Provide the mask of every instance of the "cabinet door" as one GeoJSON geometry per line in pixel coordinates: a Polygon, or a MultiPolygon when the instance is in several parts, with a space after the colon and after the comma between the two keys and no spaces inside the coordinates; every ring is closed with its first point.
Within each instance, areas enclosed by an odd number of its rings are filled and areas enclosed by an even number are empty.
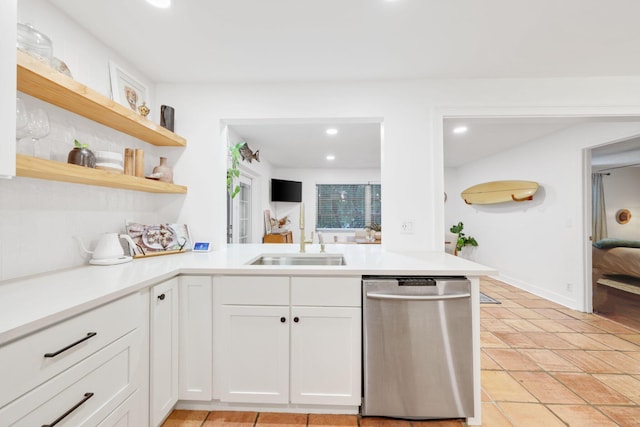
{"type": "Polygon", "coordinates": [[[15,99],[16,95],[16,32],[17,10],[17,0],[3,0],[0,4],[0,75],[4,76],[0,80],[0,178],[15,176],[16,149],[16,104],[15,99]]]}
{"type": "Polygon", "coordinates": [[[179,347],[178,320],[178,279],[174,278],[153,287],[151,294],[150,349],[150,411],[151,425],[156,426],[160,424],[173,408],[178,399],[178,351],[179,347]]]}
{"type": "Polygon", "coordinates": [[[213,337],[212,308],[212,278],[208,276],[181,276],[179,292],[180,297],[179,332],[180,339],[179,358],[179,392],[178,396],[180,400],[189,400],[210,401],[212,397],[212,341],[213,337]]]}
{"type": "Polygon", "coordinates": [[[291,339],[291,403],[304,404],[361,405],[361,312],[360,308],[300,307],[293,306],[292,310],[291,339]]]}
{"type": "Polygon", "coordinates": [[[215,382],[219,388],[218,393],[222,402],[267,403],[288,403],[289,335],[289,306],[220,306],[219,324],[215,327],[218,334],[217,344],[221,346],[219,365],[216,370],[218,377],[215,382]]]}

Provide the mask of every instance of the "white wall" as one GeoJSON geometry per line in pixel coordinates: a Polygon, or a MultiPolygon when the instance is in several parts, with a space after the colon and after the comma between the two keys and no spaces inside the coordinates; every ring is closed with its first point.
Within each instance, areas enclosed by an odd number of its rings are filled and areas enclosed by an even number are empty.
{"type": "Polygon", "coordinates": [[[583,309],[585,280],[583,258],[587,246],[584,231],[584,221],[587,214],[582,205],[583,189],[583,149],[598,145],[640,132],[640,123],[599,123],[579,125],[518,147],[447,172],[445,187],[450,197],[446,205],[446,225],[464,221],[465,232],[478,240],[479,246],[471,255],[478,262],[498,268],[500,279],[573,308],[583,309]],[[538,182],[541,187],[532,201],[491,205],[466,205],[459,195],[464,189],[476,184],[495,180],[529,180],[538,182]]]}
{"type": "Polygon", "coordinates": [[[605,206],[607,211],[607,225],[608,237],[635,240],[640,240],[640,168],[636,167],[625,167],[627,168],[615,169],[607,172],[611,174],[603,177],[604,181],[605,206]],[[621,209],[629,209],[631,213],[631,220],[626,224],[619,224],[616,220],[616,212],[621,209]]]}

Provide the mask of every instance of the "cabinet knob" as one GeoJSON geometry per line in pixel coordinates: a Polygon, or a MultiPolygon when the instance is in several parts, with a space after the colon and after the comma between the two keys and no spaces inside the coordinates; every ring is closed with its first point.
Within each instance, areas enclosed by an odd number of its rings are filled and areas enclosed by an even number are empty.
{"type": "Polygon", "coordinates": [[[281,323],[285,323],[286,322],[286,318],[285,317],[281,317],[280,320],[281,323]]]}
{"type": "Polygon", "coordinates": [[[294,319],[293,319],[295,323],[298,323],[300,319],[298,317],[294,317],[294,319]]]}
{"type": "Polygon", "coordinates": [[[165,294],[163,293],[164,294],[160,294],[157,298],[161,301],[163,301],[165,298],[165,294]]]}

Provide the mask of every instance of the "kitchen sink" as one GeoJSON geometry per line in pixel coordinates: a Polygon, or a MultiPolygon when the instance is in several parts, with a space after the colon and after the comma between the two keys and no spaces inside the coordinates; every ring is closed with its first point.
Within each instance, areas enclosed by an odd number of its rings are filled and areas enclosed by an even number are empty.
{"type": "Polygon", "coordinates": [[[342,265],[346,265],[346,262],[342,254],[319,254],[268,254],[262,255],[248,263],[250,265],[325,265],[331,266],[342,265]]]}

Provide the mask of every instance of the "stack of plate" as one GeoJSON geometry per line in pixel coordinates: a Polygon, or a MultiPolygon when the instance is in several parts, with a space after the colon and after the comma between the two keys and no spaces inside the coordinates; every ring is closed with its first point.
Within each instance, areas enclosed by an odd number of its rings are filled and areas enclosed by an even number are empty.
{"type": "Polygon", "coordinates": [[[123,161],[123,155],[122,153],[103,151],[95,151],[96,161],[96,169],[106,170],[111,172],[122,173],[124,172],[123,161]]]}

